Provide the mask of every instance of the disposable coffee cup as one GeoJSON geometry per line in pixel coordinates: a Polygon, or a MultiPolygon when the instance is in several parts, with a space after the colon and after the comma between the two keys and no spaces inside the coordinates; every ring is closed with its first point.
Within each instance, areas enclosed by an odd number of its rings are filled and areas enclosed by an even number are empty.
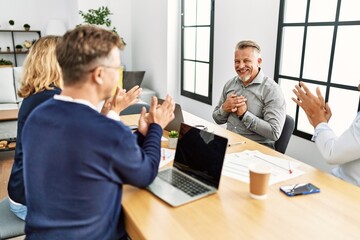
{"type": "Polygon", "coordinates": [[[254,198],[255,199],[265,199],[267,196],[269,181],[271,173],[271,168],[268,166],[261,164],[250,164],[252,165],[249,165],[250,185],[249,183],[250,189],[250,197],[254,198]]]}

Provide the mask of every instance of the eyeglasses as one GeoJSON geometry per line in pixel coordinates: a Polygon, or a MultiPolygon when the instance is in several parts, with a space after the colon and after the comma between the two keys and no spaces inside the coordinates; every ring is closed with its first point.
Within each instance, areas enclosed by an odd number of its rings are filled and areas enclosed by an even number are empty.
{"type": "Polygon", "coordinates": [[[117,70],[121,68],[121,66],[112,66],[104,65],[100,65],[95,67],[94,68],[87,71],[88,72],[93,72],[96,68],[101,67],[115,69],[117,70]]]}
{"type": "Polygon", "coordinates": [[[117,70],[122,67],[120,66],[114,66],[100,65],[103,67],[108,68],[117,69],[117,70]]]}

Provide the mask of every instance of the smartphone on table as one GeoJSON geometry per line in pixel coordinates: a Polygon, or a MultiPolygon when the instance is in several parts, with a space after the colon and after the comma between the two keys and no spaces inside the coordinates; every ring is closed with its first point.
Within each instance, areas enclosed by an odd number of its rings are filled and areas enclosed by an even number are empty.
{"type": "Polygon", "coordinates": [[[298,184],[282,186],[281,185],[280,190],[288,196],[293,196],[309,194],[315,193],[319,193],[320,191],[320,189],[314,185],[310,183],[307,183],[303,184],[298,184]]]}

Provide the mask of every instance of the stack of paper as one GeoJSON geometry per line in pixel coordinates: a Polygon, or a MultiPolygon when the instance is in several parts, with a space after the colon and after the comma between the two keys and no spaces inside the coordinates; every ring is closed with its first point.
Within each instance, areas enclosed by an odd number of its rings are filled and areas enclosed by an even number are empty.
{"type": "Polygon", "coordinates": [[[222,172],[223,175],[236,179],[243,182],[249,183],[249,174],[248,165],[251,163],[260,163],[264,165],[270,166],[272,170],[271,175],[269,182],[270,185],[302,175],[304,172],[296,168],[300,167],[300,163],[296,162],[291,162],[288,160],[279,158],[264,154],[258,151],[252,151],[246,150],[241,152],[226,154],[222,172]]]}
{"type": "Polygon", "coordinates": [[[159,166],[159,168],[161,168],[173,160],[174,160],[175,154],[175,149],[161,148],[161,158],[159,166]]]}

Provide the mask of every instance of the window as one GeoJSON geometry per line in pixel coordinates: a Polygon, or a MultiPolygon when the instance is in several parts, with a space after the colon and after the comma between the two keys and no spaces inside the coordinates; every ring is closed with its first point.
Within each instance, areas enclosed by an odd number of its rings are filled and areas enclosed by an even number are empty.
{"type": "Polygon", "coordinates": [[[213,37],[214,15],[214,0],[182,0],[181,29],[182,33],[181,46],[181,95],[212,105],[212,90],[213,48],[213,37]]]}
{"type": "Polygon", "coordinates": [[[360,94],[357,88],[359,81],[358,75],[360,64],[360,18],[359,12],[360,8],[360,1],[356,0],[281,0],[280,4],[278,34],[275,69],[275,79],[281,86],[287,102],[287,113],[295,118],[295,129],[294,134],[310,140],[314,129],[309,123],[305,114],[290,98],[294,96],[292,89],[301,80],[305,82],[314,94],[316,86],[320,88],[322,94],[329,103],[333,114],[329,124],[339,136],[355,117],[360,108],[360,94]]]}

